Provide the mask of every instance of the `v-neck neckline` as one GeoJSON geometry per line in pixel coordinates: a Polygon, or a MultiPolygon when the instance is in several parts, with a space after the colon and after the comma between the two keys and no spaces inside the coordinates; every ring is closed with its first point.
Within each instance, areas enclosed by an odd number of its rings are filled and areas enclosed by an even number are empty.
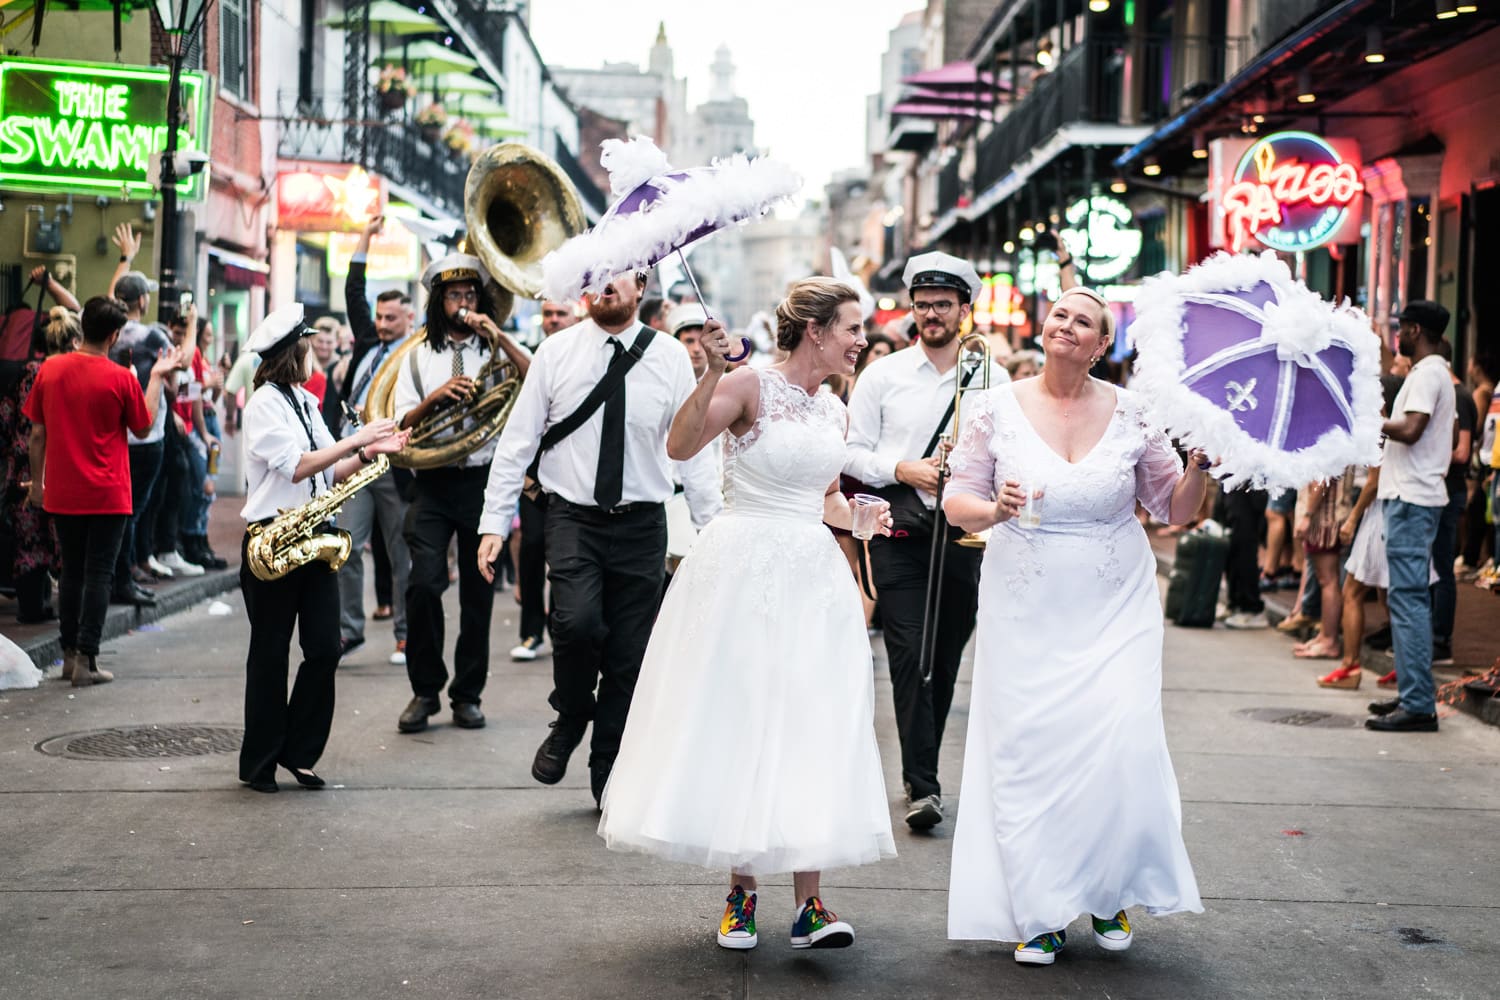
{"type": "Polygon", "coordinates": [[[1047,452],[1064,464],[1073,467],[1079,466],[1091,458],[1110,433],[1121,410],[1121,401],[1119,392],[1114,386],[1110,386],[1114,401],[1109,419],[1099,437],[1077,461],[1070,461],[1056,450],[1038,431],[1026,413],[1014,391],[1010,394],[1012,403],[1026,427],[1047,452]]]}

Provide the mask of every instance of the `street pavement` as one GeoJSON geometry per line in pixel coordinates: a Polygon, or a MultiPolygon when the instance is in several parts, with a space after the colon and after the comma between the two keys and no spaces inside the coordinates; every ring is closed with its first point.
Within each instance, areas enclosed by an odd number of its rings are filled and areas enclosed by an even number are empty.
{"type": "Polygon", "coordinates": [[[1183,801],[1185,835],[1207,911],[1158,919],[1133,912],[1137,943],[1126,955],[1097,950],[1083,921],[1053,968],[1018,967],[1006,945],[946,940],[946,887],[968,704],[966,668],[943,749],[950,818],[931,835],[911,835],[901,823],[901,781],[882,642],[875,640],[878,731],[900,856],[884,864],[827,873],[824,898],[859,931],[851,950],[794,953],[784,940],[794,910],[789,877],[763,881],[758,950],[732,954],[714,945],[725,875],[604,850],[581,753],[561,786],[543,787],[528,776],[532,754],[547,730],[551,662],[510,663],[518,612],[507,592],[497,593],[485,730],[457,730],[445,711],[425,734],[400,736],[394,722],[409,696],[403,668],[388,665],[390,623],[370,623],[370,641],[341,667],[333,738],[318,769],[331,787],[306,792],[284,775],[280,794],[263,796],[238,785],[232,752],[133,760],[80,760],[38,752],[50,738],[117,726],[239,725],[247,626],[238,592],[222,595],[232,613],[214,616],[204,603],[108,644],[100,665],[116,672],[115,684],[76,690],[57,680],[0,695],[0,998],[404,997],[505,998],[911,997],[1310,998],[1494,997],[1500,990],[1500,883],[1493,848],[1500,811],[1500,731],[1450,712],[1439,734],[1378,735],[1357,727],[1375,691],[1319,691],[1311,681],[1319,665],[1292,660],[1286,640],[1273,634],[1168,629],[1163,704],[1183,801]]]}

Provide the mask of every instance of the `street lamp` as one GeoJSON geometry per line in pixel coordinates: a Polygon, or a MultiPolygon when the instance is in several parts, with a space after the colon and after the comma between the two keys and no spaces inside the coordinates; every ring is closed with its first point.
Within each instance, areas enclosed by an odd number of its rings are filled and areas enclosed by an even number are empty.
{"type": "Polygon", "coordinates": [[[201,25],[211,0],[155,0],[154,8],[167,38],[170,72],[166,117],[166,145],[162,153],[161,176],[162,221],[161,225],[158,318],[163,322],[170,321],[177,307],[177,268],[179,249],[177,202],[178,171],[175,162],[178,144],[178,130],[181,108],[179,81],[186,49],[201,25]]]}

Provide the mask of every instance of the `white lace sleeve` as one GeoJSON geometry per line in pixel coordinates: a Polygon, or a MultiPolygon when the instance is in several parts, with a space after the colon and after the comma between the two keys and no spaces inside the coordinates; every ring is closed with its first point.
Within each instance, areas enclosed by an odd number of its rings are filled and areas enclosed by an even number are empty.
{"type": "Polygon", "coordinates": [[[995,499],[995,459],[990,447],[994,431],[994,421],[991,392],[978,393],[970,414],[963,414],[963,426],[958,440],[949,458],[951,478],[945,488],[946,493],[964,493],[988,501],[995,499]]]}
{"type": "Polygon", "coordinates": [[[1169,522],[1172,494],[1183,473],[1183,465],[1166,434],[1146,421],[1143,410],[1137,406],[1135,410],[1136,421],[1144,440],[1144,447],[1136,464],[1136,496],[1152,517],[1161,522],[1169,522]]]}

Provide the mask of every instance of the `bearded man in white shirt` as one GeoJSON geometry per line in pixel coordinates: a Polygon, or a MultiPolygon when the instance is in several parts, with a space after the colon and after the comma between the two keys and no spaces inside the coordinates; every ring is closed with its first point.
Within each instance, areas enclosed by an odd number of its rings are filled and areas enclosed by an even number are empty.
{"type": "MultiPolygon", "coordinates": [[[[479,701],[487,679],[493,587],[476,569],[477,534],[490,460],[495,448],[493,440],[446,467],[418,470],[404,532],[411,559],[406,596],[407,622],[406,664],[414,696],[398,720],[399,732],[421,732],[441,707],[440,696],[446,684],[455,726],[473,729],[486,725],[479,701]],[[449,584],[448,547],[457,536],[460,616],[451,683],[443,657],[445,635],[442,597],[449,584]]],[[[524,377],[531,356],[497,325],[498,313],[487,288],[491,279],[479,258],[455,253],[430,265],[421,280],[430,293],[424,339],[403,360],[394,389],[395,415],[402,429],[409,429],[437,411],[464,404],[475,392],[484,390],[475,380],[497,345],[524,377]]],[[[467,420],[450,431],[455,435],[468,431],[467,420]]]]}
{"type": "MultiPolygon", "coordinates": [[[[589,761],[591,788],[597,805],[615,759],[661,591],[666,550],[666,519],[663,504],[673,494],[672,465],[664,443],[674,415],[696,385],[687,352],[670,337],[645,328],[635,313],[647,277],[644,273],[615,275],[599,294],[586,297],[589,318],[542,341],[501,437],[491,467],[480,526],[478,569],[489,578],[530,468],[545,506],[546,559],[552,591],[550,629],[553,641],[554,689],[548,701],[559,714],[533,760],[532,777],[548,785],[562,780],[572,752],[593,723],[589,761]],[[605,398],[594,393],[612,365],[628,365],[623,381],[605,398]],[[540,450],[548,430],[566,422],[577,427],[540,450]],[[600,402],[584,420],[567,421],[592,394],[600,402]]],[[[702,528],[723,503],[711,456],[701,453],[681,469],[694,524],[702,528]]]]}
{"type": "MultiPolygon", "coordinates": [[[[904,273],[920,341],[913,347],[883,357],[868,365],[851,392],[845,473],[895,500],[895,492],[906,491],[906,511],[933,511],[939,482],[938,429],[950,429],[956,383],[983,385],[983,373],[959,363],[960,333],[981,285],[979,276],[969,261],[934,251],[911,259],[904,273]]],[[[889,664],[908,805],[905,820],[913,830],[927,830],[943,820],[937,759],[962,653],[975,625],[981,550],[956,545],[960,532],[949,531],[935,603],[939,612],[926,625],[936,637],[929,678],[923,678],[921,649],[929,589],[933,520],[904,522],[898,512],[895,533],[868,542],[889,664]]],[[[990,384],[1010,380],[1003,366],[991,366],[990,384]]]]}

